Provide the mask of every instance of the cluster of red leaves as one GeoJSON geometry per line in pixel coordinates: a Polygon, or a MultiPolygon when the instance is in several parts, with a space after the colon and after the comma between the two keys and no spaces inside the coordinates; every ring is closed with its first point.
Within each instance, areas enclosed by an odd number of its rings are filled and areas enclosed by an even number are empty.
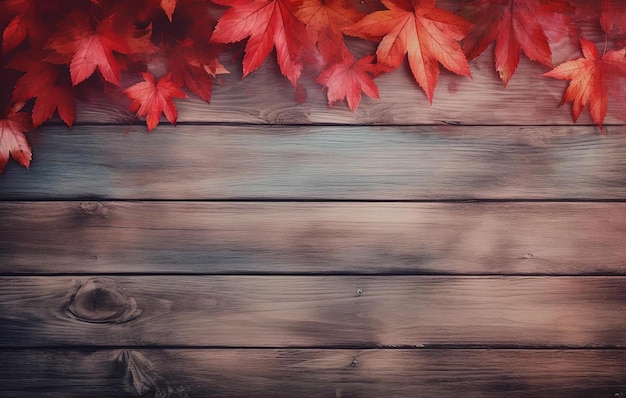
{"type": "Polygon", "coordinates": [[[280,71],[298,91],[300,75],[305,68],[316,74],[318,83],[326,88],[329,106],[345,99],[353,112],[358,107],[362,93],[374,98],[380,97],[374,78],[399,67],[406,60],[415,79],[431,103],[441,67],[461,76],[471,76],[469,63],[494,43],[495,66],[505,86],[513,76],[522,54],[532,60],[552,69],[543,76],[571,80],[561,103],[572,102],[574,121],[588,104],[593,121],[601,126],[607,113],[609,98],[625,98],[614,90],[623,89],[626,76],[626,2],[619,0],[470,0],[443,9],[431,0],[24,0],[0,0],[1,61],[0,66],[0,172],[11,158],[28,168],[32,154],[24,133],[42,124],[56,113],[70,128],[74,122],[77,98],[86,90],[105,92],[118,86],[129,98],[131,111],[146,119],[149,131],[156,127],[163,113],[170,123],[176,123],[177,113],[173,98],[187,97],[183,89],[209,102],[216,75],[229,72],[219,61],[220,51],[234,43],[244,44],[242,64],[244,77],[256,70],[274,50],[280,71]],[[551,45],[565,37],[580,42],[583,57],[554,66],[551,45]],[[581,36],[577,21],[594,16],[606,34],[601,55],[594,43],[581,36]],[[357,58],[345,42],[346,35],[377,42],[376,53],[357,58]],[[142,77],[144,81],[121,88],[123,71],[130,76],[142,77]],[[150,71],[156,65],[162,66],[163,76],[158,80],[150,71]]]}

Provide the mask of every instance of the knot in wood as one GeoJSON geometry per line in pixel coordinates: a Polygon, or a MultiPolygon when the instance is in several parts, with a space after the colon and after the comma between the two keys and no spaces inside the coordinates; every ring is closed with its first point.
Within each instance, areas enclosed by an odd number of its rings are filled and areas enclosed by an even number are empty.
{"type": "Polygon", "coordinates": [[[120,287],[116,285],[115,281],[106,280],[93,279],[78,285],[76,290],[72,295],[67,306],[67,310],[70,315],[81,321],[93,323],[123,323],[128,322],[136,318],[140,313],[137,307],[135,300],[124,293],[120,287]]]}
{"type": "Polygon", "coordinates": [[[127,385],[127,391],[134,396],[149,397],[186,398],[188,395],[184,388],[172,386],[169,382],[159,375],[150,361],[143,355],[139,352],[130,350],[122,350],[116,357],[116,365],[127,385]]]}
{"type": "Polygon", "coordinates": [[[100,212],[103,207],[102,203],[97,202],[89,201],[87,202],[82,202],[80,206],[85,213],[90,214],[95,214],[99,212],[100,212]]]}

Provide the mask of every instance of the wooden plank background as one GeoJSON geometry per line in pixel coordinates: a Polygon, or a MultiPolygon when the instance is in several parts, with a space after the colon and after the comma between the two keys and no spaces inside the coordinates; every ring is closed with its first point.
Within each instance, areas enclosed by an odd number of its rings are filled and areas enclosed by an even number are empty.
{"type": "Polygon", "coordinates": [[[15,275],[119,273],[226,274],[367,274],[570,275],[625,274],[626,265],[623,247],[626,224],[626,204],[618,202],[545,203],[525,202],[414,203],[400,202],[216,202],[76,201],[13,202],[0,202],[0,214],[5,232],[0,243],[0,274],[15,275]],[[171,243],[172,236],[176,236],[176,244],[171,243]]]}
{"type": "Polygon", "coordinates": [[[318,126],[195,126],[161,127],[149,136],[139,127],[124,135],[125,126],[77,126],[71,131],[64,127],[50,127],[29,135],[36,155],[31,167],[41,178],[24,177],[25,171],[15,164],[4,171],[0,199],[179,199],[210,200],[214,199],[403,200],[476,199],[623,199],[626,195],[626,138],[623,126],[615,126],[601,136],[595,127],[477,127],[430,126],[426,127],[318,126]]]}
{"type": "Polygon", "coordinates": [[[42,277],[2,278],[3,292],[0,308],[5,328],[0,344],[7,346],[138,346],[313,347],[390,347],[469,346],[520,347],[554,346],[626,348],[623,313],[626,302],[625,277],[494,277],[384,276],[355,277],[341,276],[197,276],[168,276],[100,278],[42,277]]]}
{"type": "MultiPolygon", "coordinates": [[[[194,99],[179,102],[179,126],[162,125],[150,135],[140,123],[129,129],[128,101],[122,98],[84,98],[73,131],[53,122],[28,135],[35,152],[30,171],[10,164],[0,178],[0,397],[415,397],[577,397],[620,398],[626,394],[626,249],[626,128],[618,113],[611,113],[602,134],[585,113],[574,126],[569,106],[557,107],[567,82],[538,77],[548,69],[524,59],[505,91],[494,70],[490,51],[471,64],[473,80],[443,72],[431,107],[405,67],[378,79],[382,100],[365,99],[354,114],[342,103],[328,110],[325,97],[306,74],[301,81],[309,96],[305,104],[295,105],[293,89],[270,60],[243,81],[237,66],[217,81],[211,106],[194,99]]],[[[577,51],[568,43],[555,44],[555,63],[577,51]]],[[[371,50],[371,44],[348,40],[357,53],[371,50]]],[[[596,26],[584,26],[586,37],[598,37],[596,26]]]]}
{"type": "Polygon", "coordinates": [[[624,384],[625,356],[623,352],[602,350],[549,350],[524,349],[485,350],[375,349],[371,350],[325,349],[158,349],[40,350],[4,350],[0,359],[3,396],[19,396],[26,390],[30,397],[96,396],[119,397],[156,396],[179,397],[211,396],[238,398],[242,397],[295,396],[343,398],[370,397],[462,396],[475,398],[484,397],[501,398],[505,392],[507,397],[618,397],[621,393],[616,385],[624,384]]]}

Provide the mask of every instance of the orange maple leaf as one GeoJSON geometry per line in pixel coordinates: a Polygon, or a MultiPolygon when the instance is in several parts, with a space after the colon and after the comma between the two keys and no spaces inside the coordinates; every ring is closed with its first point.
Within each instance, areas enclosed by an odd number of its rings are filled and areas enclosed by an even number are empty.
{"type": "Polygon", "coordinates": [[[530,60],[535,61],[547,66],[552,66],[552,54],[546,30],[548,25],[549,29],[565,31],[569,30],[568,19],[558,17],[574,9],[567,0],[474,0],[462,9],[461,14],[466,15],[469,21],[473,23],[474,27],[463,43],[463,48],[469,60],[477,58],[495,40],[495,67],[506,88],[519,63],[522,50],[530,60]]]}
{"type": "Polygon", "coordinates": [[[161,0],[160,6],[163,10],[167,16],[170,21],[171,23],[172,21],[172,17],[175,10],[177,1],[175,0],[161,0]]]}
{"type": "Polygon", "coordinates": [[[177,118],[177,111],[172,98],[184,98],[188,96],[181,90],[181,86],[171,80],[171,72],[160,79],[157,84],[154,76],[150,72],[145,72],[141,74],[146,81],[134,84],[123,91],[132,101],[129,108],[131,112],[135,112],[139,116],[146,116],[148,131],[152,131],[158,124],[162,113],[164,113],[168,121],[175,125],[177,118]]]}
{"type": "Polygon", "coordinates": [[[352,6],[350,0],[304,0],[298,7],[295,14],[306,26],[306,30],[313,42],[317,44],[319,51],[326,60],[331,60],[339,62],[345,46],[342,30],[352,25],[361,19],[365,15],[352,6]]]}
{"type": "Polygon", "coordinates": [[[17,103],[8,111],[5,118],[0,119],[0,172],[3,171],[10,157],[23,166],[27,168],[29,167],[32,156],[31,148],[24,134],[26,132],[32,129],[31,118],[29,114],[25,112],[19,112],[25,103],[17,103]]]}
{"type": "Polygon", "coordinates": [[[626,78],[626,48],[619,50],[607,51],[601,58],[594,43],[581,37],[580,42],[584,57],[561,64],[542,76],[567,80],[571,80],[564,94],[560,105],[570,101],[573,105],[573,120],[576,121],[584,108],[588,103],[592,120],[601,127],[607,113],[609,94],[609,84],[614,84],[615,79],[626,78]]]}
{"type": "Polygon", "coordinates": [[[382,39],[376,51],[377,61],[381,66],[392,69],[396,68],[403,62],[405,54],[408,54],[408,61],[415,80],[422,87],[431,103],[440,71],[439,63],[449,70],[460,75],[471,77],[468,63],[459,43],[470,31],[471,25],[463,18],[436,7],[436,0],[381,0],[388,10],[374,12],[348,28],[344,29],[344,33],[371,40],[382,39]]]}
{"type": "Polygon", "coordinates": [[[330,66],[321,73],[316,81],[328,88],[328,103],[330,108],[336,102],[346,98],[349,107],[353,112],[358,107],[361,97],[361,91],[373,98],[379,98],[379,94],[378,89],[372,78],[371,74],[376,74],[377,70],[376,65],[372,64],[374,56],[367,56],[356,61],[351,53],[346,49],[343,54],[342,61],[330,66]]]}
{"type": "Polygon", "coordinates": [[[214,43],[234,43],[248,38],[243,59],[243,77],[257,69],[267,57],[275,46],[280,69],[283,75],[287,77],[295,87],[302,70],[301,51],[309,45],[303,24],[291,13],[291,4],[286,0],[213,0],[218,4],[231,6],[219,19],[210,41],[214,43]]]}

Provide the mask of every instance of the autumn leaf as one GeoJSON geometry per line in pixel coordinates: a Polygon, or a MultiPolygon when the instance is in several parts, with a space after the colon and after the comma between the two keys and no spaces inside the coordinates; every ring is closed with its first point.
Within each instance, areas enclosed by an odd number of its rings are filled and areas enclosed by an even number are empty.
{"type": "Polygon", "coordinates": [[[58,109],[59,117],[71,128],[75,117],[76,107],[74,96],[68,76],[65,80],[58,75],[64,68],[67,75],[67,67],[55,65],[42,60],[44,56],[41,51],[29,51],[13,58],[8,66],[12,68],[26,72],[17,82],[13,91],[13,100],[17,102],[23,102],[36,97],[32,112],[33,127],[37,127],[53,116],[54,112],[58,109]]]}
{"type": "Polygon", "coordinates": [[[160,5],[170,21],[171,22],[172,21],[172,17],[176,7],[176,0],[161,0],[161,1],[160,5]]]}
{"type": "Polygon", "coordinates": [[[431,103],[440,71],[439,63],[452,72],[465,76],[471,76],[467,60],[458,42],[464,38],[472,26],[462,18],[437,7],[435,0],[381,0],[388,10],[374,12],[348,28],[344,29],[344,33],[370,40],[382,39],[376,51],[377,61],[381,66],[393,69],[398,67],[403,62],[405,54],[408,54],[408,62],[415,79],[425,92],[431,103]]]}
{"type": "Polygon", "coordinates": [[[216,55],[214,58],[210,59],[207,63],[203,63],[203,69],[210,75],[214,78],[218,75],[221,74],[228,74],[230,73],[220,62],[216,55]]]}
{"type": "Polygon", "coordinates": [[[535,61],[547,66],[552,66],[552,55],[546,29],[557,30],[568,30],[569,19],[560,17],[565,13],[570,12],[573,8],[567,0],[474,0],[462,9],[461,14],[467,16],[468,20],[474,24],[474,28],[463,42],[463,49],[470,61],[478,57],[495,40],[495,68],[506,87],[518,66],[522,50],[530,60],[535,61]]]}
{"type": "Polygon", "coordinates": [[[609,85],[615,84],[617,79],[626,78],[626,49],[607,51],[601,58],[594,43],[581,37],[580,42],[584,57],[561,64],[542,76],[560,79],[571,80],[562,98],[561,105],[567,102],[573,103],[573,120],[576,121],[584,108],[589,104],[592,120],[601,127],[607,113],[609,93],[609,85]]]}
{"type": "Polygon", "coordinates": [[[50,26],[48,24],[50,17],[51,11],[56,10],[56,6],[55,2],[47,2],[32,0],[5,0],[0,7],[0,15],[14,15],[4,30],[2,36],[3,53],[5,54],[19,46],[28,37],[32,45],[43,44],[47,38],[50,26]]]}
{"type": "Polygon", "coordinates": [[[601,6],[600,23],[605,33],[612,34],[622,35],[626,33],[626,3],[622,0],[602,0],[601,6]]]}
{"type": "Polygon", "coordinates": [[[24,134],[26,132],[32,129],[31,118],[29,114],[25,112],[19,112],[25,103],[17,103],[8,111],[5,117],[0,119],[0,172],[2,172],[11,157],[19,164],[29,169],[32,156],[31,148],[24,134]]]}
{"type": "Polygon", "coordinates": [[[171,73],[171,77],[172,81],[188,88],[191,92],[209,103],[212,94],[213,80],[217,74],[225,74],[230,72],[221,64],[214,53],[212,59],[210,51],[203,52],[197,51],[200,46],[194,44],[192,40],[187,40],[169,49],[167,59],[168,65],[168,69],[171,73]]]}
{"type": "Polygon", "coordinates": [[[211,43],[233,43],[247,39],[243,61],[243,77],[257,69],[267,57],[273,48],[275,48],[280,69],[283,75],[287,77],[295,88],[302,70],[301,51],[309,45],[303,24],[292,14],[288,0],[213,0],[218,4],[230,6],[219,19],[211,38],[211,43]]]}
{"type": "Polygon", "coordinates": [[[181,90],[180,85],[171,81],[171,73],[169,73],[156,82],[155,78],[150,72],[145,72],[141,74],[145,81],[136,84],[124,90],[124,92],[132,101],[129,107],[130,111],[134,112],[139,116],[146,116],[148,131],[152,131],[158,124],[160,120],[161,113],[165,114],[167,120],[175,126],[177,118],[177,111],[172,98],[184,98],[188,96],[181,90]]]}
{"type": "Polygon", "coordinates": [[[355,9],[350,0],[304,0],[299,4],[295,14],[306,26],[306,30],[313,42],[317,45],[320,52],[324,58],[335,62],[339,62],[345,46],[342,30],[352,25],[363,18],[364,14],[355,9]]]}
{"type": "Polygon", "coordinates": [[[115,15],[111,15],[101,21],[93,29],[90,23],[90,17],[79,13],[72,13],[61,25],[61,30],[51,38],[46,45],[47,48],[55,51],[60,57],[50,57],[49,60],[55,63],[69,63],[72,83],[75,86],[87,79],[98,69],[106,81],[119,86],[121,67],[115,53],[126,54],[132,54],[138,50],[143,51],[152,47],[149,39],[151,32],[151,26],[141,32],[129,25],[120,27],[115,20],[115,15]]]}
{"type": "Polygon", "coordinates": [[[209,42],[212,30],[206,27],[214,27],[216,22],[206,4],[197,2],[181,2],[176,12],[176,20],[167,25],[167,32],[162,32],[157,24],[155,28],[160,34],[162,51],[168,71],[171,72],[171,80],[185,87],[209,104],[212,92],[213,82],[217,75],[229,73],[227,69],[221,64],[218,58],[219,53],[222,49],[223,45],[209,42]]]}
{"type": "Polygon", "coordinates": [[[329,67],[322,72],[317,79],[317,82],[328,88],[328,100],[329,108],[334,103],[346,98],[349,107],[353,112],[358,107],[361,97],[361,91],[373,98],[379,98],[379,94],[378,89],[372,78],[371,74],[375,74],[377,70],[376,65],[372,64],[374,56],[366,56],[356,61],[351,53],[346,49],[343,54],[342,61],[329,67]]]}
{"type": "Polygon", "coordinates": [[[19,12],[11,20],[4,30],[2,39],[3,49],[3,53],[5,54],[14,49],[26,39],[28,32],[36,30],[38,27],[36,15],[36,6],[34,0],[26,1],[21,0],[19,1],[12,1],[11,4],[3,5],[3,7],[19,8],[19,12]]]}

